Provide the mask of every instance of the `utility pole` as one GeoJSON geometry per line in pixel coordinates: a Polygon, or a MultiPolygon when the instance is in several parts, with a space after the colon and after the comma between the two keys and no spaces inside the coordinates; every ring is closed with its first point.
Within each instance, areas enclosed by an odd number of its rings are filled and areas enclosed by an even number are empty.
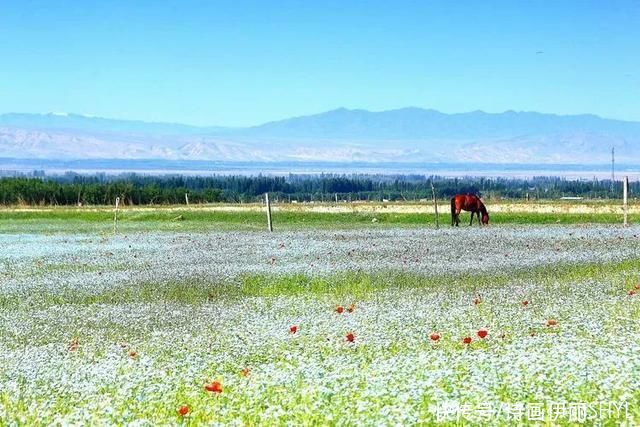
{"type": "Polygon", "coordinates": [[[612,147],[611,154],[612,158],[611,159],[611,183],[610,190],[613,195],[615,189],[614,185],[615,179],[615,149],[616,148],[612,147]]]}

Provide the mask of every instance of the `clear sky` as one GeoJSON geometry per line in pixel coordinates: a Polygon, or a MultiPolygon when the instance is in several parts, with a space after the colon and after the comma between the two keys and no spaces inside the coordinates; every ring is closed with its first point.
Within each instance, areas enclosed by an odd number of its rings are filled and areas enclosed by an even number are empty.
{"type": "Polygon", "coordinates": [[[116,118],[179,122],[202,125],[248,125],[342,107],[380,110],[411,106],[439,109],[444,112],[526,110],[559,113],[592,113],[608,117],[640,121],[640,1],[439,1],[241,1],[169,1],[114,0],[108,1],[0,0],[0,112],[72,112],[116,118]]]}

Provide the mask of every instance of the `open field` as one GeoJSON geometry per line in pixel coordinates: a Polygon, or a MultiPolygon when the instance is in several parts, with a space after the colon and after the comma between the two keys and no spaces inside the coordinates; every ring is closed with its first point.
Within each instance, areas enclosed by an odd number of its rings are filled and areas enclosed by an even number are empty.
{"type": "Polygon", "coordinates": [[[545,422],[552,425],[640,423],[640,301],[631,292],[640,281],[640,228],[596,224],[554,225],[511,225],[436,230],[426,222],[392,222],[394,213],[372,224],[370,215],[357,224],[331,213],[292,214],[280,231],[264,233],[262,213],[229,213],[188,209],[165,210],[124,210],[119,234],[112,234],[109,210],[82,211],[82,216],[71,222],[69,210],[3,212],[0,254],[0,424],[114,424],[164,425],[187,424],[277,425],[358,424],[372,425],[476,423],[494,425],[532,422],[533,410],[542,406],[545,422]],[[189,407],[186,416],[178,413],[181,406],[189,407]],[[182,213],[183,221],[169,220],[182,213]]]}
{"type": "MultiPolygon", "coordinates": [[[[357,203],[273,204],[272,209],[276,229],[289,230],[315,228],[345,229],[360,228],[419,227],[436,225],[432,202],[408,203],[357,203]]],[[[266,223],[264,206],[257,204],[210,204],[212,205],[126,206],[121,208],[118,215],[120,231],[195,231],[230,230],[264,230],[266,223]]],[[[513,202],[495,201],[488,205],[492,224],[530,225],[537,224],[621,224],[623,219],[622,206],[617,203],[602,201],[559,202],[555,201],[528,202],[513,202]]],[[[113,231],[113,207],[24,207],[0,208],[0,232],[8,233],[37,232],[86,232],[109,233],[113,231]]],[[[440,225],[450,225],[450,207],[446,201],[439,201],[440,225]]],[[[634,202],[629,205],[629,222],[640,222],[640,203],[634,202]]],[[[460,222],[468,221],[469,213],[462,213],[460,222]]]]}

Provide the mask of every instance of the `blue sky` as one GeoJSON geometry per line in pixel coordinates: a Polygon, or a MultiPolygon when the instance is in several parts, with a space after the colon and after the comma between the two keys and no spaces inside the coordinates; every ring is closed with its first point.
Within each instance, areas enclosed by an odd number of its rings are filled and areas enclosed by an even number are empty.
{"type": "Polygon", "coordinates": [[[368,1],[118,1],[0,1],[0,112],[73,112],[118,118],[209,125],[242,126],[342,107],[381,110],[410,106],[438,109],[445,112],[527,110],[564,114],[593,113],[608,117],[640,121],[640,2],[636,1],[368,1]]]}

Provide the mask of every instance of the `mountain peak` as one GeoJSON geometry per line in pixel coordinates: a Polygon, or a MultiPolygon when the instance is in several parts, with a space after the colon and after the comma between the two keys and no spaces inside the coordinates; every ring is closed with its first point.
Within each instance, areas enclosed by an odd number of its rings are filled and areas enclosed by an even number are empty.
{"type": "Polygon", "coordinates": [[[374,161],[451,161],[552,162],[602,161],[613,145],[627,161],[640,158],[640,123],[606,119],[593,115],[561,115],[509,110],[498,114],[480,111],[452,114],[416,107],[409,107],[383,111],[371,111],[343,107],[321,113],[280,120],[249,128],[207,128],[176,124],[115,120],[70,113],[26,114],[0,114],[0,151],[5,157],[72,158],[177,158],[205,160],[281,160],[294,159],[345,161],[355,157],[374,161]]]}
{"type": "Polygon", "coordinates": [[[417,107],[407,107],[392,110],[372,112],[367,110],[339,108],[318,114],[297,117],[268,123],[240,131],[249,136],[267,136],[272,138],[322,139],[333,138],[348,140],[453,140],[474,140],[492,138],[507,138],[520,135],[539,135],[568,134],[581,132],[632,137],[640,134],[640,123],[604,119],[593,115],[559,115],[509,110],[502,113],[489,113],[479,110],[464,113],[448,114],[431,109],[424,109],[417,107]]]}

